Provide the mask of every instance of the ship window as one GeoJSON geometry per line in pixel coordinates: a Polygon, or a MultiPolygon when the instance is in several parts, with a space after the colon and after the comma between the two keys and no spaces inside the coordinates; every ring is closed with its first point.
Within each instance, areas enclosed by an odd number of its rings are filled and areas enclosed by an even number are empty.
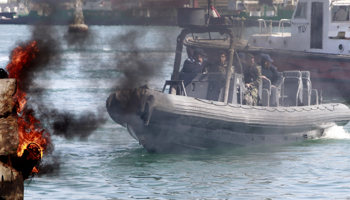
{"type": "Polygon", "coordinates": [[[306,16],[307,6],[307,2],[300,3],[300,1],[297,6],[296,12],[295,13],[294,18],[300,18],[304,19],[308,18],[306,16]]]}
{"type": "Polygon", "coordinates": [[[333,6],[332,11],[333,21],[348,21],[349,19],[349,6],[341,5],[343,6],[333,6]]]}

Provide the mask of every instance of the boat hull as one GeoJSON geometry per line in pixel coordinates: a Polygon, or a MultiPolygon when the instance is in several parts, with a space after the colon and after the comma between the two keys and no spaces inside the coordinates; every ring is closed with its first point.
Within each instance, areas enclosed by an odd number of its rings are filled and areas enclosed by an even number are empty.
{"type": "Polygon", "coordinates": [[[224,129],[207,129],[198,127],[184,126],[180,125],[172,126],[157,124],[150,124],[146,127],[143,127],[142,124],[132,123],[127,125],[129,133],[149,152],[161,153],[180,152],[198,150],[204,150],[223,147],[230,147],[258,145],[279,145],[310,139],[319,138],[324,134],[324,130],[333,126],[335,124],[325,124],[314,130],[296,132],[284,133],[273,132],[271,133],[246,133],[226,130],[224,129]]]}
{"type": "Polygon", "coordinates": [[[346,124],[350,119],[350,111],[348,107],[342,104],[330,104],[319,106],[291,107],[268,108],[268,107],[258,107],[230,104],[224,104],[220,102],[209,101],[188,97],[165,94],[147,89],[139,89],[132,92],[118,92],[110,95],[107,101],[107,110],[113,120],[119,124],[126,126],[130,134],[149,152],[175,152],[191,150],[202,150],[226,146],[283,144],[322,136],[324,130],[337,124],[342,125],[346,124]],[[133,99],[134,105],[127,105],[121,101],[133,102],[129,99],[133,99]],[[127,98],[123,97],[122,93],[130,95],[127,98]],[[128,108],[127,111],[122,108],[128,108]]]}

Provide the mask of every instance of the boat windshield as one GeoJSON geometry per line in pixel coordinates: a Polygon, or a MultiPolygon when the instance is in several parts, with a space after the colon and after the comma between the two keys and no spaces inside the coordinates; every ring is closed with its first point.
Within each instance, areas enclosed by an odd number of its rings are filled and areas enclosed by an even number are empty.
{"type": "Polygon", "coordinates": [[[350,4],[347,5],[345,4],[341,5],[333,5],[332,10],[332,18],[334,22],[349,21],[349,12],[350,4]]]}

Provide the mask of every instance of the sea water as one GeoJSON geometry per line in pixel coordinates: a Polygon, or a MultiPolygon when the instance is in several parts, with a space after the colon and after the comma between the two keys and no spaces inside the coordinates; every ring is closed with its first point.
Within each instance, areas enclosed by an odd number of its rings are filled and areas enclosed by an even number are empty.
{"type": "MultiPolygon", "coordinates": [[[[193,154],[149,154],[128,133],[125,129],[108,118],[107,122],[101,125],[85,141],[78,138],[68,139],[53,135],[52,139],[55,149],[51,155],[44,155],[43,162],[50,160],[54,163],[51,171],[45,174],[37,175],[25,181],[24,196],[26,200],[36,199],[343,199],[350,198],[350,153],[350,125],[343,127],[333,127],[321,138],[279,146],[264,146],[221,149],[200,152],[193,154]]],[[[104,109],[106,99],[123,76],[117,68],[117,60],[129,53],[137,51],[143,58],[144,62],[157,68],[151,80],[146,81],[152,88],[161,89],[165,79],[170,79],[174,57],[176,37],[182,29],[176,27],[130,26],[93,26],[89,28],[95,36],[83,46],[70,46],[63,39],[68,28],[64,26],[57,26],[58,38],[61,43],[61,64],[57,69],[51,66],[36,74],[34,86],[45,90],[43,103],[61,110],[65,110],[78,115],[87,110],[95,112],[99,109],[104,109]],[[120,42],[120,35],[136,34],[134,41],[120,42]]],[[[0,67],[6,67],[11,51],[20,42],[28,41],[31,37],[31,26],[0,25],[0,67]]],[[[29,97],[35,100],[36,96],[28,93],[29,97]]]]}

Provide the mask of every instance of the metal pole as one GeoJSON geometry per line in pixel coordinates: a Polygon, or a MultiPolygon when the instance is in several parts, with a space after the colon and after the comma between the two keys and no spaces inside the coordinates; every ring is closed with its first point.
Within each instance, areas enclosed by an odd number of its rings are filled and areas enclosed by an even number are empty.
{"type": "Polygon", "coordinates": [[[227,103],[228,101],[229,90],[230,82],[232,76],[232,72],[233,73],[231,69],[232,67],[233,58],[234,54],[234,36],[233,31],[228,29],[226,33],[228,34],[230,38],[229,55],[228,64],[226,72],[226,80],[224,92],[224,103],[227,103]]]}
{"type": "Polygon", "coordinates": [[[208,11],[207,15],[208,13],[207,24],[206,25],[210,24],[209,23],[210,17],[211,15],[210,14],[211,4],[211,0],[208,0],[208,11]]]}
{"type": "Polygon", "coordinates": [[[240,66],[240,70],[241,74],[243,74],[243,70],[241,62],[237,52],[236,50],[235,55],[236,53],[236,57],[240,66]]]}
{"type": "MultiPolygon", "coordinates": [[[[186,36],[187,35],[191,33],[190,30],[186,29],[183,29],[180,34],[177,38],[177,42],[175,58],[173,72],[171,79],[172,80],[178,80],[179,78],[179,73],[181,62],[182,53],[183,47],[183,42],[186,36]]],[[[176,94],[176,88],[172,87],[170,89],[170,94],[176,94]]]]}

